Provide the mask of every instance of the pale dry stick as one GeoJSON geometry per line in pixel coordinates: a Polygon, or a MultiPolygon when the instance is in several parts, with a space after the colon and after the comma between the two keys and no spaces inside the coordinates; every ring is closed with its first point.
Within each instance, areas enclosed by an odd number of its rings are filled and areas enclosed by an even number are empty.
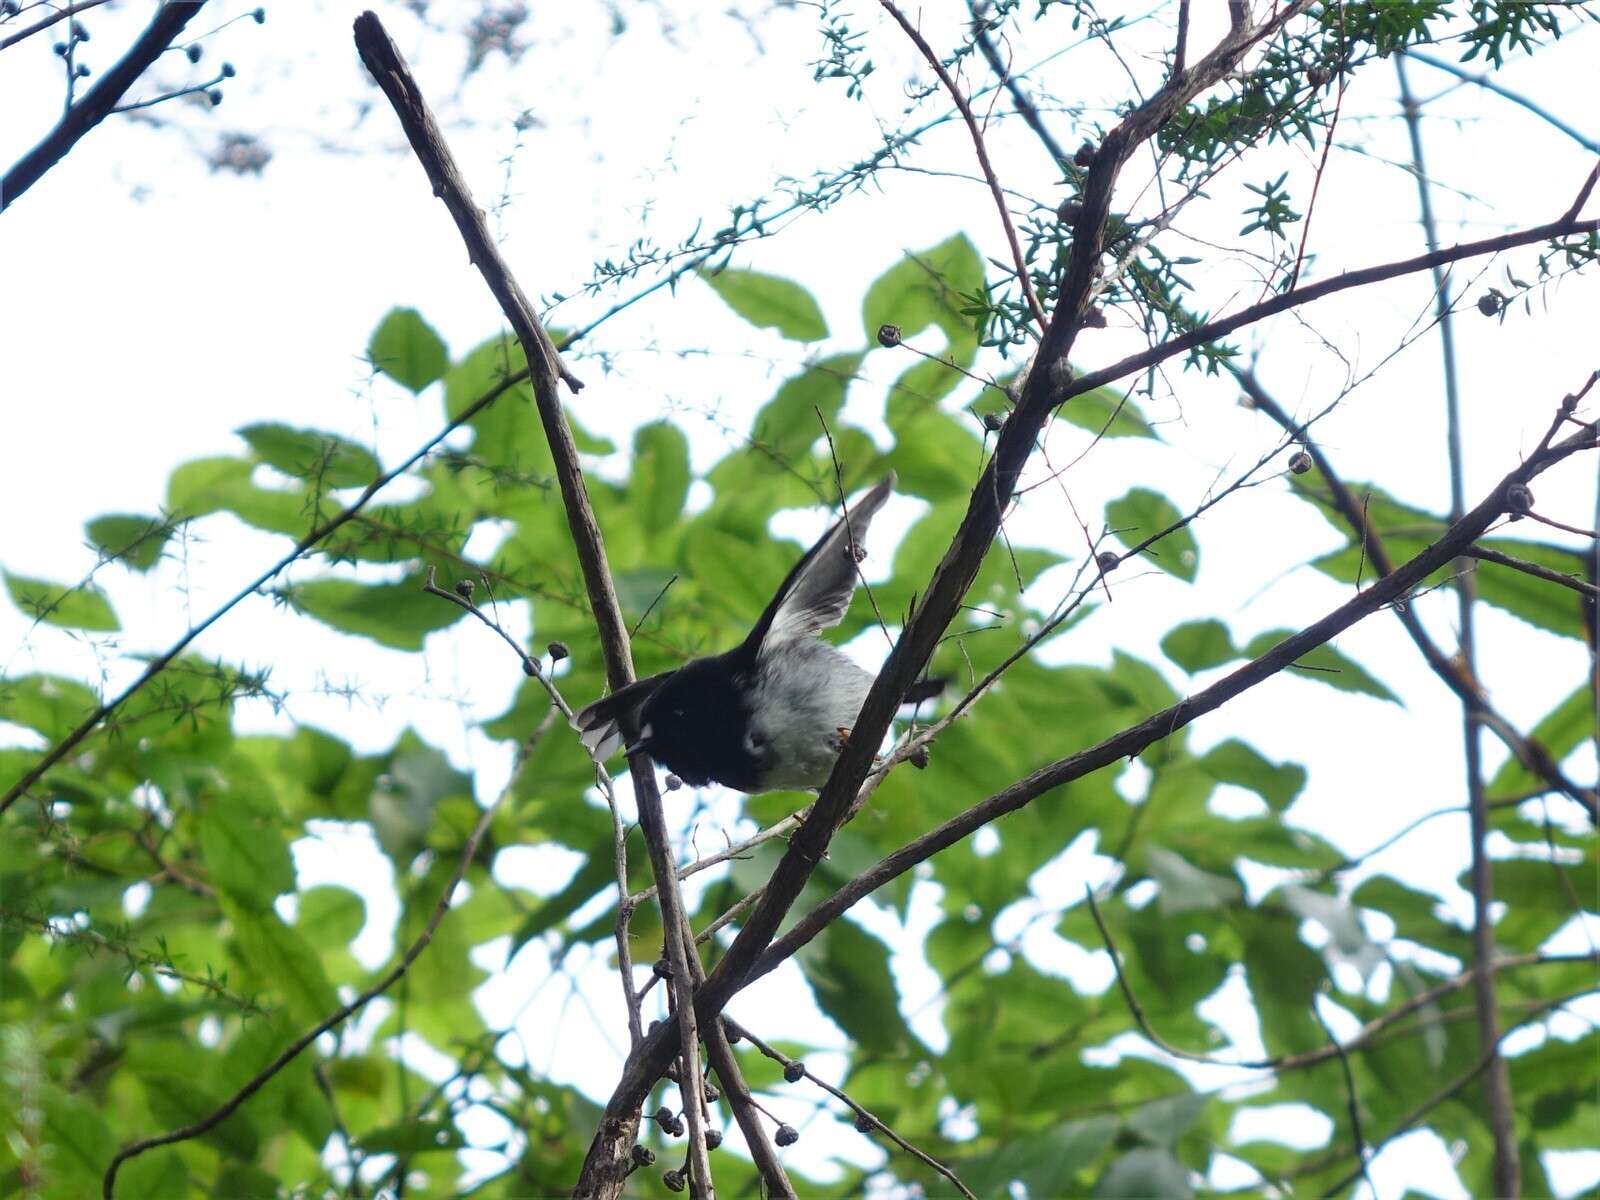
{"type": "MultiPolygon", "coordinates": [[[[540,422],[550,449],[570,530],[584,578],[611,687],[618,690],[634,680],[630,641],[607,560],[603,537],[587,493],[574,439],[560,400],[558,380],[572,382],[540,320],[498,250],[414,77],[376,15],[368,10],[355,20],[355,41],[362,60],[390,102],[434,190],[452,216],[471,257],[521,343],[528,362],[540,422]]],[[[687,924],[653,767],[647,755],[635,754],[629,761],[640,822],[656,879],[668,960],[672,966],[682,1078],[693,1081],[700,1078],[699,1040],[688,957],[697,953],[692,940],[682,936],[687,924]]],[[[705,1138],[704,1096],[697,1084],[687,1083],[680,1089],[690,1134],[690,1179],[705,1200],[714,1200],[715,1193],[705,1138]]],[[[637,1106],[623,1118],[614,1117],[597,1135],[610,1149],[607,1187],[619,1186],[626,1170],[621,1161],[636,1139],[639,1117],[637,1106]]]]}
{"type": "MultiPolygon", "coordinates": [[[[775,838],[782,837],[799,825],[804,818],[806,810],[802,810],[761,830],[754,835],[719,852],[694,860],[678,869],[678,880],[683,880],[696,873],[728,861],[742,857],[756,847],[775,838]]],[[[640,891],[627,896],[627,902],[636,906],[656,895],[656,886],[652,885],[640,891]]]]}
{"type": "Polygon", "coordinates": [[[857,1129],[864,1133],[874,1128],[883,1133],[901,1149],[946,1179],[968,1200],[976,1200],[974,1194],[950,1168],[909,1142],[881,1119],[842,1091],[810,1071],[803,1062],[788,1057],[730,1018],[725,1017],[721,1020],[731,1034],[748,1041],[764,1056],[782,1065],[786,1070],[786,1080],[788,1068],[798,1066],[803,1078],[807,1079],[845,1104],[855,1114],[857,1129]]]}
{"type": "MultiPolygon", "coordinates": [[[[519,658],[524,674],[536,680],[563,717],[570,721],[573,710],[550,676],[493,617],[486,613],[467,596],[437,587],[435,569],[430,565],[422,590],[459,606],[477,618],[502,638],[519,658]]],[[[637,1046],[643,1035],[642,1016],[633,984],[634,973],[630,947],[629,924],[634,905],[626,902],[620,905],[614,932],[621,986],[624,992],[631,1046],[637,1046]]],[[[614,867],[619,895],[627,895],[626,829],[615,794],[613,781],[602,763],[594,762],[596,785],[606,800],[612,818],[614,867]]]]}
{"type": "MultiPolygon", "coordinates": [[[[152,1149],[199,1137],[221,1123],[319,1037],[333,1029],[399,980],[430,943],[449,907],[453,895],[477,853],[478,846],[507,797],[512,793],[518,776],[516,772],[493,803],[485,809],[463,847],[455,869],[420,935],[410,944],[397,963],[373,985],[299,1037],[206,1117],[169,1133],[139,1140],[121,1148],[110,1160],[102,1181],[102,1200],[114,1200],[115,1179],[123,1162],[152,1149]]],[[[558,713],[553,705],[527,742],[530,747],[543,737],[558,713]]],[[[520,767],[528,761],[529,754],[524,753],[520,767]]]]}
{"type": "Polygon", "coordinates": [[[1466,552],[1469,557],[1497,564],[1592,597],[1600,597],[1600,588],[1584,580],[1518,557],[1482,546],[1473,546],[1466,552]]]}
{"type": "Polygon", "coordinates": [[[959,110],[974,144],[976,155],[996,205],[1012,256],[1020,286],[1033,317],[1042,330],[1047,324],[1047,317],[1033,287],[1017,235],[997,176],[990,162],[984,137],[967,99],[927,41],[891,0],[878,0],[882,6],[900,26],[933,70],[959,110]]]}

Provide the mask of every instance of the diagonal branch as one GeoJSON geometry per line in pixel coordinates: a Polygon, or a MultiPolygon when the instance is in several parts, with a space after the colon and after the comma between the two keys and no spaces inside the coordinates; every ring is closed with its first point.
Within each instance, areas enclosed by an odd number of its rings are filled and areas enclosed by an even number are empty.
{"type": "MultiPolygon", "coordinates": [[[[1411,605],[1396,605],[1393,610],[1432,671],[1473,711],[1475,718],[1496,735],[1529,771],[1582,806],[1594,820],[1600,820],[1600,809],[1593,794],[1568,778],[1541,744],[1524,736],[1490,704],[1473,675],[1432,640],[1411,605]]],[[[1335,506],[1347,523],[1375,569],[1382,577],[1391,573],[1395,566],[1380,535],[1363,508],[1303,426],[1294,421],[1249,371],[1236,369],[1233,373],[1255,408],[1298,439],[1328,485],[1335,506]]],[[[1467,547],[1464,555],[1485,558],[1496,552],[1467,547]]]]}
{"type": "MultiPolygon", "coordinates": [[[[152,21],[128,51],[66,113],[50,133],[13,165],[0,180],[0,213],[23,194],[75,146],[77,142],[112,111],[126,91],[165,50],[203,6],[205,0],[180,0],[163,4],[152,21]]],[[[23,30],[11,40],[19,39],[34,30],[23,30]]]]}

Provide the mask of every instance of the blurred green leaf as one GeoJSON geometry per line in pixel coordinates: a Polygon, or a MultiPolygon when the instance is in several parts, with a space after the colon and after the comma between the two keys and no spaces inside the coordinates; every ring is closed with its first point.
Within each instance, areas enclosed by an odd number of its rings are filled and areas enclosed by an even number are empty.
{"type": "MultiPolygon", "coordinates": [[[[1340,690],[1368,695],[1397,704],[1401,702],[1394,693],[1354,661],[1329,645],[1323,645],[1299,657],[1287,670],[1296,677],[1326,684],[1340,690]]],[[[1244,656],[1252,658],[1262,656],[1296,632],[1288,629],[1277,629],[1258,635],[1244,648],[1244,656]]]]}
{"type": "Polygon", "coordinates": [[[1188,1200],[1193,1196],[1188,1169],[1167,1150],[1156,1148],[1137,1148],[1129,1151],[1112,1162],[1095,1186],[1094,1195],[1098,1200],[1188,1200]]]}
{"type": "Polygon", "coordinates": [[[1146,861],[1159,887],[1159,903],[1163,915],[1174,915],[1193,910],[1218,909],[1238,902],[1243,896],[1243,889],[1237,881],[1198,869],[1179,856],[1156,846],[1150,846],[1146,852],[1146,861]]]}
{"type": "Polygon", "coordinates": [[[351,441],[332,433],[296,428],[277,423],[261,423],[243,427],[237,431],[247,442],[260,460],[288,476],[309,481],[319,489],[363,486],[372,482],[382,469],[373,453],[351,441]]]}
{"type": "Polygon", "coordinates": [[[702,270],[698,274],[737,315],[756,327],[776,329],[783,337],[799,341],[815,341],[828,336],[828,329],[820,309],[810,293],[791,280],[750,270],[723,268],[715,271],[702,270]]]}
{"type": "Polygon", "coordinates": [[[52,625],[95,632],[109,632],[118,630],[120,625],[104,593],[92,584],[83,584],[73,587],[2,571],[10,598],[19,610],[28,617],[52,625]]]}
{"type": "Polygon", "coordinates": [[[259,912],[269,909],[277,895],[293,890],[296,879],[289,849],[271,819],[231,793],[214,797],[207,805],[200,822],[201,845],[212,882],[243,906],[259,912]]]}
{"type": "Polygon", "coordinates": [[[1105,386],[1072,397],[1057,410],[1067,422],[1089,431],[1097,436],[1157,438],[1155,430],[1146,422],[1133,398],[1105,386]]]}
{"type": "Polygon", "coordinates": [[[376,368],[416,394],[443,376],[449,365],[447,347],[438,334],[414,308],[394,308],[385,316],[373,333],[368,346],[368,357],[376,368]]]}
{"type": "MultiPolygon", "coordinates": [[[[1597,726],[1593,692],[1589,684],[1585,681],[1534,726],[1529,736],[1549,753],[1552,760],[1559,763],[1586,739],[1593,736],[1597,726]]],[[[1508,757],[1486,786],[1487,799],[1498,800],[1528,792],[1541,785],[1543,781],[1528,770],[1514,755],[1508,757]]]]}
{"type": "Polygon", "coordinates": [[[324,972],[319,957],[300,934],[288,926],[271,910],[253,911],[224,899],[223,910],[233,928],[241,961],[261,986],[270,988],[283,998],[294,1021],[301,1026],[315,1025],[339,1007],[338,999],[324,972]]]}
{"type": "Polygon", "coordinates": [[[159,561],[164,547],[173,531],[173,525],[159,518],[130,514],[110,514],[88,521],[86,531],[92,545],[106,558],[115,560],[139,572],[146,572],[159,561]]]}
{"type": "Polygon", "coordinates": [[[1280,812],[1289,806],[1305,785],[1308,776],[1305,768],[1296,764],[1273,764],[1251,746],[1236,739],[1230,739],[1219,744],[1200,758],[1199,766],[1218,781],[1247,788],[1261,796],[1274,811],[1280,812]]]}
{"type": "Polygon", "coordinates": [[[1239,657],[1240,652],[1234,645],[1226,625],[1214,618],[1184,623],[1171,630],[1160,643],[1163,653],[1176,664],[1191,674],[1223,664],[1239,657]]]}
{"type": "Polygon", "coordinates": [[[878,939],[849,921],[836,921],[799,953],[798,960],[821,1009],[857,1044],[873,1053],[904,1056],[920,1044],[901,1016],[898,993],[889,970],[887,947],[878,939]]]}
{"type": "Polygon", "coordinates": [[[633,474],[629,489],[630,504],[636,519],[643,529],[655,534],[670,528],[678,521],[686,499],[690,480],[690,469],[687,437],[675,426],[663,420],[640,426],[634,437],[633,474]]]}
{"type": "Polygon", "coordinates": [[[295,585],[288,595],[296,609],[342,632],[358,635],[398,650],[420,651],[426,635],[455,623],[465,614],[459,606],[422,591],[423,576],[414,574],[395,584],[365,584],[346,579],[328,578],[295,585]]]}
{"type": "MultiPolygon", "coordinates": [[[[1106,506],[1106,521],[1121,542],[1131,548],[1179,521],[1181,516],[1176,507],[1163,496],[1147,488],[1135,488],[1106,506]]],[[[1141,553],[1162,569],[1192,583],[1198,572],[1198,547],[1188,525],[1163,536],[1141,553]]]]}

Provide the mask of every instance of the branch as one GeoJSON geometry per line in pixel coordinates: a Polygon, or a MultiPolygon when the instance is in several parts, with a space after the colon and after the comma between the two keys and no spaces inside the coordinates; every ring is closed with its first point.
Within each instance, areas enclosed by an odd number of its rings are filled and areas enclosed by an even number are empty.
{"type": "Polygon", "coordinates": [[[18,31],[0,40],[0,52],[51,26],[60,21],[107,2],[107,0],[79,0],[76,2],[55,10],[34,24],[18,31]]]}
{"type": "Polygon", "coordinates": [[[1600,588],[1586,581],[1527,560],[1516,557],[1486,547],[1472,546],[1466,552],[1467,556],[1507,567],[1564,587],[1591,597],[1600,597],[1600,588]]]}
{"type": "MultiPolygon", "coordinates": [[[[435,191],[453,217],[471,256],[521,343],[528,362],[539,417],[550,449],[612,688],[625,687],[634,677],[629,637],[606,558],[603,539],[586,491],[576,448],[558,393],[558,379],[575,389],[581,386],[565,369],[544,328],[500,254],[415,79],[376,15],[368,10],[354,21],[355,42],[364,64],[386,94],[435,191]]],[[[683,1105],[689,1128],[691,1177],[705,1200],[714,1198],[705,1134],[697,1033],[688,958],[697,954],[692,939],[684,936],[687,924],[651,761],[637,754],[629,760],[640,821],[656,878],[668,959],[673,969],[672,988],[676,1001],[683,1105]]],[[[611,1121],[598,1136],[613,1152],[592,1174],[587,1165],[578,1190],[619,1189],[626,1170],[620,1151],[633,1144],[639,1118],[636,1104],[624,1118],[611,1121]]]]}
{"type": "Polygon", "coordinates": [[[1487,75],[1472,74],[1457,65],[1407,47],[1398,53],[1491,92],[1525,108],[1593,153],[1600,154],[1600,142],[1585,135],[1533,101],[1497,83],[1487,75]]]}
{"type": "Polygon", "coordinates": [[[891,0],[880,0],[880,4],[895,20],[921,53],[952,98],[966,125],[973,141],[977,158],[993,197],[1006,235],[1020,287],[1035,321],[1043,329],[1047,323],[1046,315],[1033,287],[1015,229],[1005,202],[1001,186],[990,162],[983,134],[966,98],[930,45],[891,0]]]}
{"type": "MultiPolygon", "coordinates": [[[[1475,718],[1492,731],[1524,766],[1554,789],[1560,791],[1584,808],[1593,820],[1600,821],[1600,805],[1593,794],[1568,778],[1541,744],[1525,737],[1488,702],[1473,674],[1432,640],[1411,605],[1396,605],[1393,610],[1430,668],[1473,711],[1475,718]]],[[[1377,529],[1373,526],[1363,506],[1344,483],[1318,445],[1311,440],[1304,426],[1294,421],[1249,371],[1234,369],[1233,374],[1256,408],[1299,440],[1326,481],[1333,501],[1376,571],[1383,577],[1393,572],[1395,566],[1377,529]]],[[[1469,546],[1462,551],[1469,556],[1479,554],[1478,548],[1469,546]]]]}
{"type": "MultiPolygon", "coordinates": [[[[483,836],[516,783],[515,776],[483,813],[463,847],[455,869],[421,933],[392,968],[378,982],[299,1037],[205,1118],[176,1130],[127,1144],[110,1159],[102,1183],[102,1200],[113,1200],[116,1176],[123,1163],[151,1149],[199,1137],[221,1123],[320,1036],[334,1028],[397,982],[426,948],[450,907],[451,898],[473,859],[483,836]]],[[[558,713],[552,705],[531,740],[542,737],[558,713]]]]}
{"type": "MultiPolygon", "coordinates": [[[[1600,229],[1600,219],[1578,220],[1578,205],[1554,222],[1498,236],[1465,243],[1408,259],[1355,270],[1291,290],[1228,316],[1206,323],[1193,330],[1075,379],[1058,398],[1058,403],[1113,382],[1229,334],[1268,317],[1345,290],[1387,280],[1471,257],[1481,256],[1568,235],[1593,233],[1600,229]]],[[[1598,165],[1588,178],[1579,199],[1586,198],[1600,172],[1598,165]]]]}
{"type": "Polygon", "coordinates": [[[1037,107],[1002,59],[990,35],[986,18],[981,14],[976,0],[969,0],[969,10],[973,17],[974,41],[999,80],[1011,97],[1016,111],[1035,134],[1060,169],[1065,171],[1071,162],[1071,156],[1066,153],[1045,124],[1037,107]]]}
{"type": "MultiPolygon", "coordinates": [[[[84,135],[107,116],[135,80],[158,58],[201,8],[206,0],[181,0],[164,4],[133,46],[66,113],[58,124],[0,179],[0,213],[9,206],[73,148],[84,135]]],[[[23,31],[14,37],[19,38],[33,31],[23,31]]]]}

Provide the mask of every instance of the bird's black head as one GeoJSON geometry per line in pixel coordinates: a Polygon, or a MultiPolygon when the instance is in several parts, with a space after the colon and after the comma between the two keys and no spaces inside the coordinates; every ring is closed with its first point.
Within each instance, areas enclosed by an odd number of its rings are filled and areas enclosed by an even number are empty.
{"type": "Polygon", "coordinates": [[[767,765],[765,751],[752,737],[748,691],[751,675],[737,651],[689,662],[670,677],[644,704],[639,715],[640,747],[691,786],[702,786],[712,781],[743,792],[757,792],[767,765]]]}

